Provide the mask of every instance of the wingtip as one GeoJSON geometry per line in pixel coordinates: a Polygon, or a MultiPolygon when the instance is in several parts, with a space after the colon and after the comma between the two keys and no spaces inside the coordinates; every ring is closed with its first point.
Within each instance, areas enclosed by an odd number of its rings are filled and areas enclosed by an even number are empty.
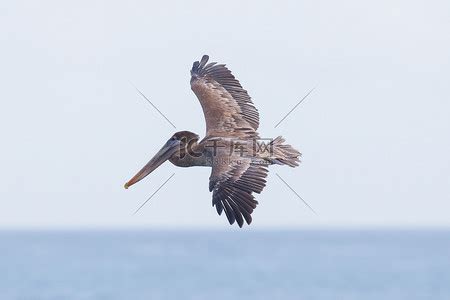
{"type": "Polygon", "coordinates": [[[206,54],[205,54],[202,56],[201,63],[205,63],[205,65],[208,60],[209,60],[209,56],[206,54]]]}
{"type": "Polygon", "coordinates": [[[199,68],[199,63],[200,65],[199,61],[195,61],[193,64],[193,66],[191,70],[191,75],[193,75],[197,72],[199,68]]]}
{"type": "Polygon", "coordinates": [[[209,56],[207,55],[203,55],[200,61],[195,61],[191,70],[191,75],[193,75],[199,73],[204,67],[208,61],[209,60],[209,56]]]}
{"type": "Polygon", "coordinates": [[[209,59],[209,56],[205,54],[206,55],[203,55],[200,61],[199,65],[199,69],[201,69],[205,66],[209,59]]]}

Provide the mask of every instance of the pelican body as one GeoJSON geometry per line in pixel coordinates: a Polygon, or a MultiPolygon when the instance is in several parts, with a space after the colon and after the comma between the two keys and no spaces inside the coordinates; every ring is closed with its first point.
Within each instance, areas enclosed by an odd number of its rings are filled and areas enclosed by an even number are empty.
{"type": "Polygon", "coordinates": [[[213,168],[209,180],[209,189],[212,193],[212,204],[220,215],[224,212],[230,224],[237,223],[241,228],[245,222],[249,225],[252,221],[252,213],[258,203],[255,199],[253,193],[260,193],[266,185],[266,179],[269,165],[277,164],[293,167],[298,166],[300,153],[291,146],[284,143],[284,139],[280,136],[274,139],[261,139],[257,131],[259,124],[259,114],[246,90],[242,88],[239,82],[224,64],[208,63],[209,57],[205,54],[200,61],[194,62],[191,72],[191,88],[199,100],[204,113],[206,124],[206,136],[201,141],[197,134],[187,131],[176,132],[144,167],[124,185],[126,189],[144,178],[167,160],[176,166],[183,167],[203,166],[213,168]]]}

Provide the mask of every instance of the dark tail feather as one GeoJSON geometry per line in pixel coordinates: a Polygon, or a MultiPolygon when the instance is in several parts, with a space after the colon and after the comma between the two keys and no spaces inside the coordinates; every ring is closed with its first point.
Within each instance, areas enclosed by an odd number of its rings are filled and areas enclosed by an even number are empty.
{"type": "Polygon", "coordinates": [[[295,149],[290,145],[286,144],[282,144],[286,141],[280,135],[271,142],[272,148],[271,162],[274,164],[287,165],[291,167],[295,167],[299,165],[301,153],[295,149]]]}

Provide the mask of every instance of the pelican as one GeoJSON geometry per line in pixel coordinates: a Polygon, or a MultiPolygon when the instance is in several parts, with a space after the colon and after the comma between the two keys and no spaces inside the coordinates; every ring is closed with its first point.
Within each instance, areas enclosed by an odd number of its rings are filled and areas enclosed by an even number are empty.
{"type": "Polygon", "coordinates": [[[197,134],[189,131],[176,132],[141,170],[124,185],[126,189],[143,179],[167,160],[176,166],[181,167],[204,166],[213,168],[209,180],[209,190],[212,194],[212,204],[220,215],[224,212],[230,224],[237,223],[241,228],[245,221],[249,225],[252,221],[251,215],[258,203],[252,193],[261,193],[266,184],[266,179],[268,172],[268,166],[274,164],[295,167],[299,165],[301,153],[291,146],[284,143],[284,139],[280,136],[274,139],[261,139],[257,131],[259,124],[259,114],[247,92],[226,66],[215,62],[208,63],[209,57],[205,54],[200,61],[195,61],[190,72],[191,76],[190,84],[202,107],[206,123],[206,136],[201,140],[197,134]]]}

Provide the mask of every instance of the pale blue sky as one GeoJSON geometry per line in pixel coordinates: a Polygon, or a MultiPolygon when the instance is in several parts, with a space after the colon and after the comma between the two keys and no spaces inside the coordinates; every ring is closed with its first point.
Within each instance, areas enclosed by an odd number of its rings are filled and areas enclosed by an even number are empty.
{"type": "Polygon", "coordinates": [[[262,137],[283,136],[303,153],[303,164],[297,169],[276,166],[271,169],[266,189],[257,198],[260,204],[254,213],[253,228],[276,227],[450,226],[450,85],[450,6],[448,1],[308,1],[221,1],[156,1],[72,1],[2,1],[0,5],[0,100],[0,133],[3,140],[0,161],[0,227],[99,227],[118,226],[229,228],[226,218],[217,216],[208,191],[209,168],[179,169],[168,163],[129,190],[122,186],[161,146],[175,130],[136,93],[130,82],[139,87],[180,130],[190,130],[204,136],[204,121],[200,105],[189,87],[189,70],[193,61],[208,53],[213,61],[226,63],[248,91],[260,112],[262,137]],[[176,175],[136,216],[131,214],[173,171],[176,175]],[[279,173],[319,214],[314,216],[274,174],[279,173]],[[317,89],[277,129],[273,126],[315,85],[317,89]]]}

